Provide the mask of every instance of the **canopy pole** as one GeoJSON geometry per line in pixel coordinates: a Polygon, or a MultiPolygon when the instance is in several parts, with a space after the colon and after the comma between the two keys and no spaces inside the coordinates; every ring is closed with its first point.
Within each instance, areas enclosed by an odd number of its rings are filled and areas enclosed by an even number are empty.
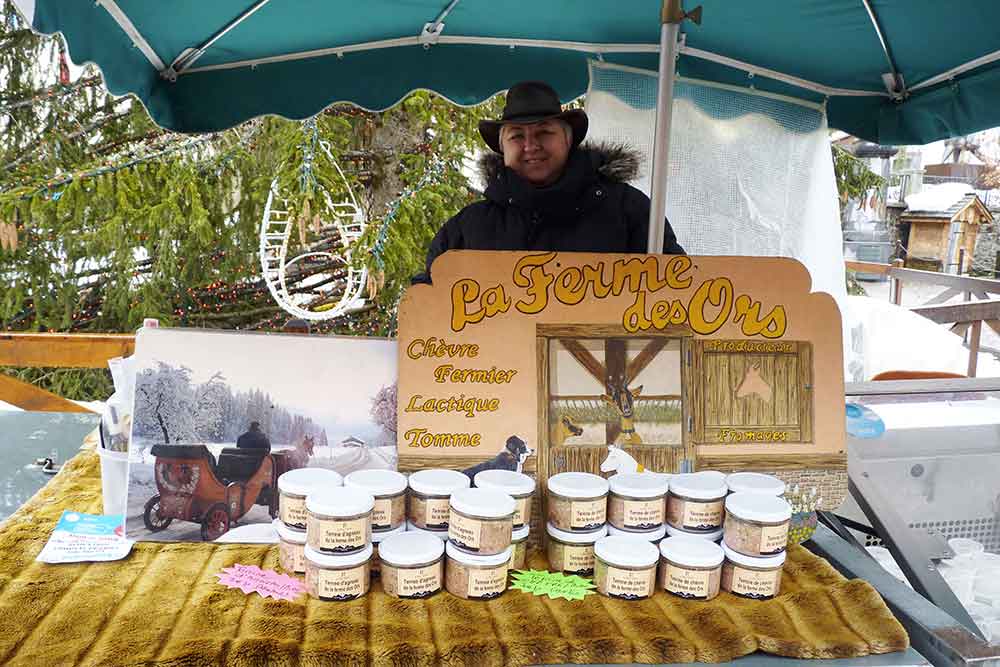
{"type": "Polygon", "coordinates": [[[667,176],[674,87],[680,23],[687,17],[700,24],[701,6],[686,15],[681,6],[682,0],[663,0],[661,15],[661,29],[658,74],[658,89],[650,193],[651,200],[647,252],[660,254],[663,250],[667,176]]]}

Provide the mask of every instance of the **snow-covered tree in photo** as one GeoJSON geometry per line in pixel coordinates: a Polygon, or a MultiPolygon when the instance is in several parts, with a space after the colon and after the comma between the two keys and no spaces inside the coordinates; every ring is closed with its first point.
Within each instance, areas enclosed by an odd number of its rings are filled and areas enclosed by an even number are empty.
{"type": "Polygon", "coordinates": [[[191,383],[191,370],[183,366],[177,367],[157,361],[157,367],[144,370],[136,377],[135,404],[133,418],[135,427],[141,435],[157,439],[165,444],[176,444],[193,441],[195,437],[195,391],[191,383]]]}
{"type": "Polygon", "coordinates": [[[224,429],[223,420],[223,415],[229,390],[221,373],[217,372],[206,382],[198,386],[194,393],[195,415],[195,431],[199,439],[206,442],[223,442],[224,429]]]}
{"type": "Polygon", "coordinates": [[[372,400],[370,412],[373,422],[384,430],[391,440],[391,445],[395,444],[397,424],[397,387],[395,382],[380,389],[372,400]]]}

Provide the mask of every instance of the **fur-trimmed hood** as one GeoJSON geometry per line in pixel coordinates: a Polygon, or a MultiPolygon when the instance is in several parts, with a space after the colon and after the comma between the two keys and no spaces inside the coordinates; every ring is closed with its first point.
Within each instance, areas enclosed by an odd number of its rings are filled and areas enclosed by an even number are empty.
{"type": "MultiPolygon", "coordinates": [[[[638,151],[624,143],[603,141],[601,142],[585,142],[573,151],[570,157],[572,160],[574,154],[581,154],[587,157],[601,177],[611,182],[620,183],[627,183],[637,178],[640,172],[640,155],[638,151]]],[[[503,158],[501,154],[490,151],[483,154],[479,160],[479,170],[484,182],[488,184],[494,181],[500,174],[504,167],[503,158]]]]}

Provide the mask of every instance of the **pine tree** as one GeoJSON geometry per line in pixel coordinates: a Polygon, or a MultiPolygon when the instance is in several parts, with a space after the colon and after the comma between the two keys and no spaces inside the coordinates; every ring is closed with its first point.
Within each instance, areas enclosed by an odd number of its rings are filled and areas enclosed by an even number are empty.
{"type": "MultiPolygon", "coordinates": [[[[129,332],[150,316],[170,326],[260,330],[279,329],[289,316],[278,308],[262,280],[257,254],[259,226],[272,180],[291,200],[300,232],[292,235],[292,252],[321,251],[343,254],[343,245],[322,192],[326,189],[334,202],[347,199],[349,186],[371,222],[353,257],[384,282],[370,308],[314,327],[315,332],[393,336],[397,302],[411,275],[421,270],[428,242],[442,222],[475,197],[463,172],[464,160],[481,145],[476,129],[479,118],[496,115],[498,99],[476,108],[461,108],[427,92],[414,93],[390,110],[377,114],[348,105],[336,104],[306,122],[271,117],[257,118],[226,132],[185,136],[158,128],[133,96],[116,98],[107,93],[97,69],[87,66],[74,79],[61,38],[34,35],[5,0],[0,35],[0,80],[5,81],[0,107],[0,325],[5,330],[129,332]],[[347,184],[339,177],[333,159],[344,169],[347,184]]],[[[104,398],[111,392],[108,373],[49,369],[5,370],[69,398],[104,398]]],[[[293,291],[317,307],[330,298],[322,287],[337,279],[343,263],[316,260],[294,268],[287,277],[293,291]]]]}

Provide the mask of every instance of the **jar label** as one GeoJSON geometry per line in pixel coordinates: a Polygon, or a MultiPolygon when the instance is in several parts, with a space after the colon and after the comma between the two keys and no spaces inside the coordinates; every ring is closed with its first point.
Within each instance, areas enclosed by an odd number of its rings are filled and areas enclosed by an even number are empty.
{"type": "Polygon", "coordinates": [[[609,565],[606,570],[605,581],[605,591],[608,596],[626,599],[638,599],[647,597],[653,593],[656,570],[656,566],[643,570],[632,570],[620,569],[609,565]]]}
{"type": "Polygon", "coordinates": [[[470,599],[488,599],[497,597],[505,591],[507,582],[508,564],[504,563],[503,565],[493,568],[476,569],[472,568],[466,568],[468,573],[468,583],[467,594],[470,599]]]}
{"type": "Polygon", "coordinates": [[[692,500],[687,500],[671,497],[668,502],[667,511],[667,520],[673,527],[689,530],[713,530],[718,528],[722,525],[724,513],[724,499],[704,502],[692,500]]]}
{"type": "Polygon", "coordinates": [[[666,498],[660,498],[656,500],[630,500],[620,499],[621,505],[621,528],[630,528],[634,530],[648,530],[652,528],[658,528],[663,525],[663,516],[666,512],[666,498]]]}
{"type": "Polygon", "coordinates": [[[279,549],[279,563],[282,569],[288,572],[297,573],[301,573],[305,572],[305,568],[304,545],[291,543],[286,541],[281,541],[279,549]]]}
{"type": "Polygon", "coordinates": [[[562,552],[562,570],[570,572],[593,572],[595,559],[594,554],[593,545],[568,545],[564,544],[560,545],[562,552]]]}
{"type": "Polygon", "coordinates": [[[418,568],[394,568],[396,573],[394,590],[391,591],[386,578],[386,592],[402,598],[426,598],[438,592],[442,586],[442,560],[434,564],[418,568]]]}
{"type": "Polygon", "coordinates": [[[606,522],[607,506],[607,501],[605,497],[600,499],[591,501],[580,501],[574,500],[570,501],[571,508],[570,517],[570,530],[579,531],[593,530],[600,527],[606,522]]]}
{"type": "Polygon", "coordinates": [[[423,498],[415,496],[410,496],[410,520],[418,527],[433,530],[447,530],[450,511],[450,498],[423,498]]]}
{"type": "Polygon", "coordinates": [[[305,529],[307,525],[307,514],[304,497],[295,497],[284,494],[279,494],[279,514],[281,521],[288,526],[300,529],[305,529]]]}
{"type": "Polygon", "coordinates": [[[786,548],[788,539],[789,523],[785,522],[777,526],[765,526],[761,528],[760,551],[761,555],[771,555],[779,553],[786,548]]]}
{"type": "Polygon", "coordinates": [[[716,584],[714,592],[711,587],[713,570],[689,570],[664,561],[661,568],[662,574],[662,587],[667,591],[682,597],[694,599],[707,599],[715,596],[718,592],[718,577],[714,578],[716,584]]]}
{"type": "Polygon", "coordinates": [[[522,527],[530,522],[531,512],[531,496],[516,499],[515,512],[513,518],[513,528],[517,529],[522,527]]]}
{"type": "Polygon", "coordinates": [[[366,546],[371,541],[370,526],[370,515],[355,519],[343,520],[314,518],[309,524],[307,535],[307,541],[311,547],[325,553],[346,553],[358,551],[366,546]]]}
{"type": "Polygon", "coordinates": [[[367,562],[357,567],[340,570],[327,570],[316,567],[310,567],[307,572],[307,587],[321,600],[350,600],[364,595],[368,590],[368,571],[367,562]]]}
{"type": "Polygon", "coordinates": [[[477,550],[481,547],[482,527],[482,521],[466,517],[452,510],[448,523],[448,537],[460,547],[470,550],[477,550]]]}
{"type": "Polygon", "coordinates": [[[376,498],[372,518],[372,526],[373,530],[389,530],[399,527],[403,522],[405,518],[405,497],[401,494],[397,496],[384,498],[376,498]]]}
{"type": "Polygon", "coordinates": [[[781,568],[765,571],[749,570],[727,561],[723,567],[722,576],[722,587],[734,594],[749,598],[766,599],[773,597],[778,593],[780,587],[781,573],[781,568]]]}

